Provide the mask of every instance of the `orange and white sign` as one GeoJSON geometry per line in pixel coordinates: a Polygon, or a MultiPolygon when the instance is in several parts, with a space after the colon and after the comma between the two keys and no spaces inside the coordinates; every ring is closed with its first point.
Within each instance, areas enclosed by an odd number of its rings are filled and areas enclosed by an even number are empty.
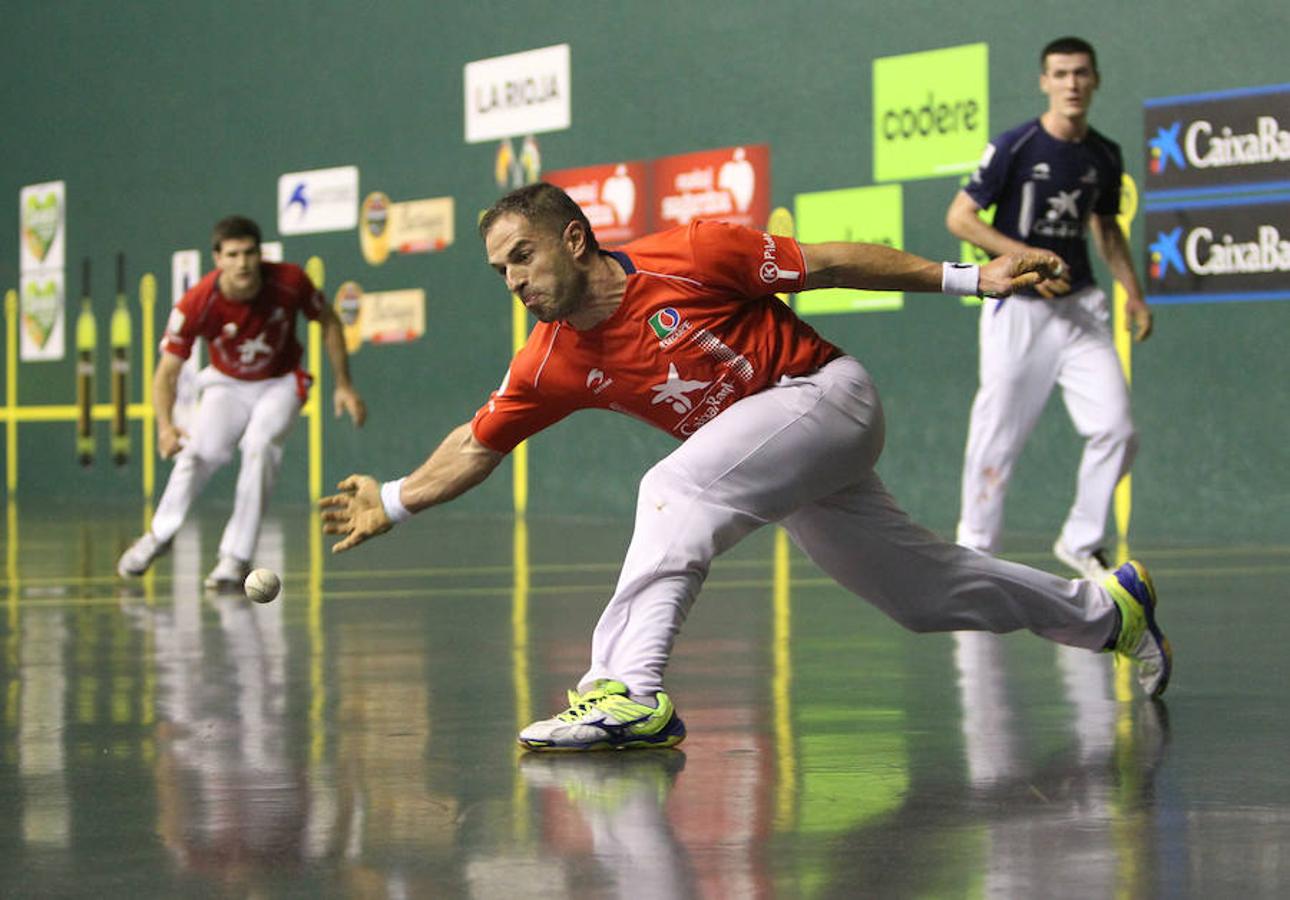
{"type": "Polygon", "coordinates": [[[654,163],[654,213],[657,227],[662,228],[686,224],[695,219],[719,220],[763,230],[770,212],[770,154],[768,145],[749,145],[663,157],[654,163]]]}
{"type": "Polygon", "coordinates": [[[652,230],[649,163],[633,161],[548,172],[544,174],[544,180],[562,188],[583,209],[600,243],[607,245],[623,244],[643,236],[652,230]]]}

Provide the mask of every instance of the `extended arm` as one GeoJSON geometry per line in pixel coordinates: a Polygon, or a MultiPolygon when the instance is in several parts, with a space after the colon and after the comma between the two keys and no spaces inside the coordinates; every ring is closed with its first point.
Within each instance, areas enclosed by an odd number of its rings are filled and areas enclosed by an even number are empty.
{"type": "Polygon", "coordinates": [[[343,552],[370,538],[383,533],[411,514],[454,499],[485,480],[503,459],[505,454],[486,448],[474,436],[469,422],[452,430],[424,463],[403,480],[383,486],[372,477],[364,475],[351,475],[339,483],[340,494],[322,498],[324,532],[346,536],[331,549],[333,553],[343,552]]]}
{"type": "Polygon", "coordinates": [[[173,413],[179,376],[185,360],[171,352],[162,351],[160,357],[153,381],[153,403],[158,436],[158,452],[164,458],[171,458],[178,452],[187,435],[173,424],[173,413]]]}
{"type": "Polygon", "coordinates": [[[1114,215],[1095,215],[1090,220],[1090,226],[1095,246],[1110,270],[1113,278],[1123,286],[1126,292],[1126,326],[1132,330],[1136,341],[1147,340],[1153,329],[1153,316],[1145,301],[1142,289],[1137,277],[1128,242],[1114,215]]]}
{"type": "MultiPolygon", "coordinates": [[[[946,214],[946,225],[951,234],[980,248],[992,256],[1035,252],[1034,248],[1004,234],[980,218],[979,213],[981,208],[968,192],[960,190],[955,196],[946,214]]],[[[1069,282],[1059,276],[1043,280],[1035,288],[1041,296],[1050,298],[1069,292],[1069,282]]]]}
{"type": "Polygon", "coordinates": [[[365,421],[366,409],[363,400],[351,382],[342,324],[334,309],[324,304],[318,320],[321,325],[323,344],[335,382],[333,397],[335,415],[339,417],[344,411],[348,413],[356,426],[361,427],[365,421]]]}
{"type": "MultiPolygon", "coordinates": [[[[805,290],[834,287],[868,290],[888,290],[939,293],[943,291],[954,292],[943,281],[945,270],[943,264],[883,245],[862,243],[838,242],[801,245],[807,271],[805,290]]],[[[1000,297],[1030,286],[1060,270],[1061,262],[1054,254],[1023,248],[1025,252],[1018,254],[1007,253],[980,268],[977,292],[991,297],[1000,297]]]]}

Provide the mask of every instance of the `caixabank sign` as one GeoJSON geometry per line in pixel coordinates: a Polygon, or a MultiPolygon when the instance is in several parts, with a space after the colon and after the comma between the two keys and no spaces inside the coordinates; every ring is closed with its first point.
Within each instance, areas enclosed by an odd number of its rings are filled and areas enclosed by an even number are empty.
{"type": "Polygon", "coordinates": [[[1290,187],[1290,84],[1277,84],[1174,97],[1148,99],[1144,103],[1145,144],[1147,153],[1145,185],[1146,195],[1175,196],[1211,194],[1228,187],[1269,182],[1287,182],[1290,187]]]}
{"type": "Polygon", "coordinates": [[[1254,198],[1230,201],[1228,205],[1191,205],[1146,212],[1147,290],[1152,302],[1176,303],[1290,299],[1290,196],[1270,194],[1254,198]]]}

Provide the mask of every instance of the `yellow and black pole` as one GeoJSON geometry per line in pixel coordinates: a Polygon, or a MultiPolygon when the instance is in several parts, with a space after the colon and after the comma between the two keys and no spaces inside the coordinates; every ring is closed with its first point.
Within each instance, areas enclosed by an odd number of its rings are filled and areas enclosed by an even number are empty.
{"type": "Polygon", "coordinates": [[[77,420],[76,449],[78,461],[83,466],[90,466],[93,462],[96,450],[93,426],[93,381],[95,369],[95,349],[97,341],[97,330],[90,293],[90,258],[83,259],[82,272],[82,300],[76,328],[76,343],[77,355],[75,368],[78,416],[77,420]]]}
{"type": "Polygon", "coordinates": [[[128,400],[130,365],[131,321],[125,291],[125,258],[123,253],[118,253],[116,260],[116,293],[115,306],[110,322],[112,423],[111,444],[113,460],[118,467],[128,462],[131,444],[128,417],[128,400]]]}

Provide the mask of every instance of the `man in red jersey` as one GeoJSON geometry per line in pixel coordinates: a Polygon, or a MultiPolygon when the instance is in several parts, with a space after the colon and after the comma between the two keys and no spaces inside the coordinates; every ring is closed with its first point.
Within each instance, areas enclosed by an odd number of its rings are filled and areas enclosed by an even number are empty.
{"type": "Polygon", "coordinates": [[[367,415],[361,397],[351,384],[341,322],[299,266],[262,261],[260,251],[261,233],[254,221],[233,215],[216,224],[213,235],[215,269],[188,291],[172,311],[161,345],[162,351],[153,386],[159,453],[164,458],[178,457],[150,527],[120,558],[117,571],[124,576],[140,576],[169,545],[192,504],[214,472],[230,461],[236,447],[243,452],[233,511],[220,543],[218,562],[205,581],[210,588],[240,586],[249,569],[260,525],[282,458],[283,445],[305,399],[312,377],[300,368],[302,349],[295,335],[297,312],[321,323],[324,345],[336,382],[334,401],[336,416],[346,411],[359,427],[367,415]],[[172,418],[179,372],[198,336],[207,340],[211,364],[198,376],[201,397],[192,436],[177,428],[172,418]]]}
{"type": "Polygon", "coordinates": [[[802,245],[789,238],[702,220],[638,240],[615,252],[602,252],[582,211],[562,190],[541,183],[507,194],[479,222],[489,262],[539,322],[487,403],[409,476],[382,484],[362,474],[350,476],[322,504],[326,532],[345,535],[332,552],[345,551],[425,508],[450,500],[484,480],[517,443],[579,408],[602,407],[641,418],[684,441],[641,480],[634,533],[616,588],[593,634],[591,665],[563,713],[523,729],[518,741],[534,751],[674,746],[686,732],[661,682],[672,645],[715,556],[761,525],[777,521],[822,570],[905,626],[917,631],[1028,629],[1052,640],[1093,650],[1115,650],[1136,659],[1147,692],[1163,692],[1170,666],[1169,648],[1154,620],[1154,592],[1144,568],[1132,562],[1102,583],[1067,580],[946,542],[912,522],[890,497],[874,470],[884,439],[883,413],[875,388],[860,363],[820,337],[773,294],[832,287],[1002,296],[1057,273],[1060,261],[1047,252],[1003,256],[982,267],[941,264],[883,246],[853,243],[802,245]]]}

